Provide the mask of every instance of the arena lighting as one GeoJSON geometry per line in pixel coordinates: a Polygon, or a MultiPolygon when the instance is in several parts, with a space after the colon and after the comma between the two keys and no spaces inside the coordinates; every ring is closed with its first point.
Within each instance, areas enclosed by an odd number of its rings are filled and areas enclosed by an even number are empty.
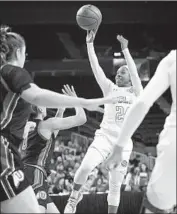
{"type": "Polygon", "coordinates": [[[119,52],[115,52],[114,55],[114,57],[120,57],[121,55],[121,53],[119,52]]]}
{"type": "Polygon", "coordinates": [[[115,66],[119,66],[119,67],[126,64],[125,59],[123,58],[113,58],[113,65],[115,66]]]}

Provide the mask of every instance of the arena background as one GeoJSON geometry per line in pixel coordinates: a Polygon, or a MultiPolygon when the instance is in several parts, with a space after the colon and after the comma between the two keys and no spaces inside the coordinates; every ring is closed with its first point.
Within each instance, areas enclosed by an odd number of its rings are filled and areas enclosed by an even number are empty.
{"type": "MultiPolygon", "coordinates": [[[[116,34],[121,34],[129,40],[129,48],[138,68],[144,87],[153,75],[159,61],[163,57],[172,49],[176,49],[177,45],[177,2],[106,2],[0,2],[0,17],[1,23],[10,25],[13,29],[21,34],[25,37],[27,45],[28,59],[25,66],[32,74],[36,83],[40,86],[54,91],[61,92],[63,84],[69,84],[74,86],[78,95],[87,98],[94,98],[102,96],[101,91],[92,74],[87,55],[85,42],[86,32],[77,26],[75,18],[78,9],[85,4],[94,4],[101,10],[103,17],[103,21],[98,32],[95,43],[96,51],[100,63],[108,77],[113,80],[116,69],[122,62],[122,56],[120,46],[116,39],[116,34]]],[[[133,137],[134,145],[134,150],[129,165],[129,169],[122,188],[121,204],[118,213],[138,213],[144,191],[155,162],[156,151],[155,147],[158,141],[158,136],[163,127],[164,121],[170,110],[171,98],[168,90],[153,106],[133,137]]],[[[87,123],[80,127],[60,132],[56,142],[55,150],[53,158],[51,162],[51,175],[47,178],[51,187],[49,192],[52,196],[54,201],[62,212],[72,186],[73,176],[80,164],[88,147],[92,141],[95,131],[99,126],[103,113],[101,108],[99,112],[87,112],[87,123]]],[[[78,207],[78,213],[107,213],[107,208],[106,197],[108,189],[107,174],[103,164],[93,171],[83,189],[84,194],[84,198],[78,207]]],[[[56,109],[52,109],[48,110],[48,117],[54,116],[56,109]]],[[[70,109],[65,112],[64,116],[68,116],[74,114],[74,110],[70,109]]]]}

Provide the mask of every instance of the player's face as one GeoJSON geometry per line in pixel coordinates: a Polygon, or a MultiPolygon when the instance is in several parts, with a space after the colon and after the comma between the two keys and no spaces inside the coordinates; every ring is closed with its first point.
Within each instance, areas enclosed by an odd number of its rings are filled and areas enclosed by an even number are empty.
{"type": "Polygon", "coordinates": [[[119,87],[123,87],[128,85],[127,84],[131,83],[129,71],[127,67],[126,67],[123,66],[119,68],[116,75],[115,79],[116,83],[119,87]]]}
{"type": "Polygon", "coordinates": [[[21,48],[17,49],[16,53],[17,59],[19,66],[19,67],[23,68],[25,63],[26,57],[26,47],[24,46],[21,48]]]}
{"type": "Polygon", "coordinates": [[[146,171],[146,166],[147,165],[143,164],[142,163],[141,168],[143,171],[146,171]]]}

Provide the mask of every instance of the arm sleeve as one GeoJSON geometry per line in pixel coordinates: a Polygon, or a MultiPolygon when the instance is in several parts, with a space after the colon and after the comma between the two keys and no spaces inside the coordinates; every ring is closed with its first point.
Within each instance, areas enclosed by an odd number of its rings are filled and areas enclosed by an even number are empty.
{"type": "Polygon", "coordinates": [[[29,88],[30,88],[30,83],[33,83],[32,77],[30,75],[27,70],[17,67],[16,67],[12,69],[8,75],[6,75],[5,80],[7,82],[8,86],[12,92],[20,94],[25,90],[29,88]]]}

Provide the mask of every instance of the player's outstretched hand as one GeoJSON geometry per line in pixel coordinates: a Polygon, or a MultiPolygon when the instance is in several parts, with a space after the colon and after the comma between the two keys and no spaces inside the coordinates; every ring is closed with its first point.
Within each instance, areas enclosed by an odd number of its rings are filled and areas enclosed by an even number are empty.
{"type": "Polygon", "coordinates": [[[91,30],[89,30],[87,31],[86,42],[89,43],[93,43],[97,32],[98,30],[98,28],[95,29],[91,30]]]}
{"type": "Polygon", "coordinates": [[[117,168],[123,159],[122,154],[123,156],[123,148],[116,145],[114,148],[113,152],[109,155],[105,162],[105,165],[107,170],[111,170],[117,168]]]}
{"type": "Polygon", "coordinates": [[[123,50],[127,48],[128,48],[128,40],[126,39],[121,35],[117,35],[117,40],[119,41],[121,45],[121,49],[123,50]]]}
{"type": "MultiPolygon", "coordinates": [[[[105,97],[104,96],[105,104],[114,104],[118,102],[119,99],[120,98],[114,95],[110,95],[105,97]]],[[[89,106],[88,104],[85,108],[90,111],[99,111],[99,105],[91,104],[89,106]]]]}
{"type": "Polygon", "coordinates": [[[69,85],[65,85],[63,86],[64,88],[62,90],[63,94],[74,97],[77,97],[77,95],[75,91],[73,86],[70,87],[69,85]]]}

